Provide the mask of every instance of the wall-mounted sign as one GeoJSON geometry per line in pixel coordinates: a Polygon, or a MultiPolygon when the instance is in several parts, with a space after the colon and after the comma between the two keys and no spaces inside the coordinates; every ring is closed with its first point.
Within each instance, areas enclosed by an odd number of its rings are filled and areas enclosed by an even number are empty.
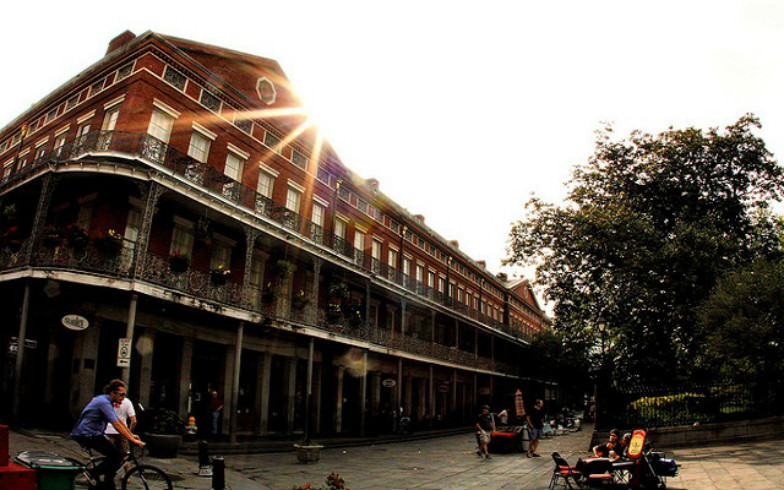
{"type": "Polygon", "coordinates": [[[382,381],[382,385],[387,388],[392,388],[396,386],[396,380],[392,378],[387,378],[382,381]]]}
{"type": "Polygon", "coordinates": [[[80,315],[73,314],[69,314],[62,317],[61,322],[65,327],[71,330],[77,331],[81,331],[89,327],[89,321],[84,317],[80,315]]]}
{"type": "Polygon", "coordinates": [[[118,341],[118,346],[117,367],[130,367],[131,357],[131,347],[132,339],[126,338],[119,338],[118,341]]]}

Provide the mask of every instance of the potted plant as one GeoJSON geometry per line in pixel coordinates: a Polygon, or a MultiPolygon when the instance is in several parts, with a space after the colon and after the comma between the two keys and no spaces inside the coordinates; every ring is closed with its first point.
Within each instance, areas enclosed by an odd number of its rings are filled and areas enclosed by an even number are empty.
{"type": "Polygon", "coordinates": [[[217,268],[211,269],[210,273],[210,277],[213,284],[220,285],[224,285],[226,282],[228,277],[231,273],[231,270],[227,268],[221,263],[217,268]]]}
{"type": "Polygon", "coordinates": [[[309,303],[310,299],[305,295],[304,291],[300,289],[299,292],[292,296],[292,308],[299,310],[303,309],[309,303]]]}
{"type": "Polygon", "coordinates": [[[79,226],[75,224],[71,224],[66,226],[65,232],[69,247],[76,250],[82,250],[86,247],[88,240],[88,236],[86,232],[79,226]]]}
{"type": "Polygon", "coordinates": [[[262,302],[266,304],[270,304],[274,301],[277,294],[277,288],[270,283],[269,281],[262,292],[262,302]]]}
{"type": "Polygon", "coordinates": [[[320,460],[320,451],[325,447],[322,445],[314,442],[309,439],[306,439],[301,442],[293,445],[295,449],[297,457],[299,463],[305,464],[316,463],[320,460]]]}
{"type": "Polygon", "coordinates": [[[22,241],[20,232],[18,226],[12,225],[5,229],[5,230],[0,237],[0,243],[8,247],[12,252],[16,252],[20,250],[22,241]]]}
{"type": "Polygon", "coordinates": [[[294,265],[289,261],[285,259],[280,259],[275,262],[274,267],[274,271],[282,278],[288,277],[292,273],[294,269],[294,265]]]}
{"type": "Polygon", "coordinates": [[[99,233],[93,240],[93,244],[98,251],[106,255],[115,256],[121,251],[123,244],[123,236],[118,233],[113,229],[109,229],[105,232],[99,233]]]}
{"type": "Polygon", "coordinates": [[[335,323],[339,321],[342,317],[342,309],[340,304],[331,302],[327,305],[326,318],[329,323],[335,323]]]}
{"type": "Polygon", "coordinates": [[[338,303],[347,297],[349,293],[349,289],[347,285],[341,281],[331,283],[328,287],[328,293],[330,297],[334,300],[334,302],[338,303]]]}
{"type": "Polygon", "coordinates": [[[145,430],[145,441],[148,447],[150,456],[160,458],[175,458],[182,443],[185,424],[175,411],[162,409],[160,410],[148,410],[145,414],[146,429],[145,430]]]}
{"type": "Polygon", "coordinates": [[[185,272],[188,268],[190,264],[190,258],[186,255],[179,252],[173,252],[169,258],[169,265],[171,272],[179,274],[185,272]]]}
{"type": "Polygon", "coordinates": [[[41,234],[41,238],[44,245],[49,247],[53,247],[58,246],[63,235],[57,225],[49,224],[42,227],[41,234]]]}

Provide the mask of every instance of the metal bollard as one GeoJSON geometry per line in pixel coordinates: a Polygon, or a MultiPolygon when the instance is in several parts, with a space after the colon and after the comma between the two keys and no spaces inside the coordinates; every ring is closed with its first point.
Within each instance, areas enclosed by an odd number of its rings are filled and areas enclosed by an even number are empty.
{"type": "Polygon", "coordinates": [[[213,459],[212,464],[213,472],[212,481],[212,485],[211,490],[225,490],[225,463],[224,458],[219,456],[213,459]]]}
{"type": "Polygon", "coordinates": [[[213,476],[213,472],[209,457],[208,450],[208,445],[207,441],[203,440],[199,442],[199,471],[198,476],[203,477],[209,477],[213,476]]]}

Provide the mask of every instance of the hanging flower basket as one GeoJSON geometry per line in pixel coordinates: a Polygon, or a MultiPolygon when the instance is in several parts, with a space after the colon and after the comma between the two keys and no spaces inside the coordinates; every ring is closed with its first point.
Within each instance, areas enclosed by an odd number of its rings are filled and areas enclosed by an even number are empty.
{"type": "Polygon", "coordinates": [[[123,244],[123,237],[113,229],[110,229],[106,232],[100,234],[93,239],[93,244],[99,252],[106,255],[115,256],[121,251],[123,244]]]}
{"type": "Polygon", "coordinates": [[[274,267],[274,271],[282,278],[286,278],[292,273],[294,269],[294,265],[289,261],[284,259],[280,259],[275,262],[274,267]]]}
{"type": "Polygon", "coordinates": [[[271,304],[275,300],[276,294],[276,290],[271,283],[268,283],[262,292],[261,299],[264,304],[271,304]]]}
{"type": "Polygon", "coordinates": [[[328,287],[328,293],[331,298],[336,299],[338,303],[343,299],[347,297],[349,293],[349,289],[345,282],[333,282],[328,287]]]}
{"type": "Polygon", "coordinates": [[[219,265],[218,267],[210,271],[210,277],[213,284],[218,285],[224,285],[228,278],[231,273],[230,269],[225,268],[223,265],[219,265]]]}
{"type": "Polygon", "coordinates": [[[179,274],[185,272],[188,268],[190,264],[190,260],[188,256],[178,254],[174,254],[169,257],[169,265],[171,272],[179,274]]]}
{"type": "Polygon", "coordinates": [[[303,290],[301,290],[292,297],[292,308],[297,310],[301,310],[309,304],[310,300],[305,294],[303,290]]]}
{"type": "Polygon", "coordinates": [[[341,304],[329,302],[326,313],[326,318],[329,323],[334,323],[339,321],[342,317],[342,313],[341,304]]]}

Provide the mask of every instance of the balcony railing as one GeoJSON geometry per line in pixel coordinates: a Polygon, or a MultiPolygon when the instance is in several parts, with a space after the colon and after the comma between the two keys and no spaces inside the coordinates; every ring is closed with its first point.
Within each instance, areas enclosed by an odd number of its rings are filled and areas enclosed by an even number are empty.
{"type": "MultiPolygon", "coordinates": [[[[0,191],[32,174],[49,164],[90,154],[111,152],[134,155],[164,167],[182,178],[258,215],[269,219],[298,234],[302,234],[346,257],[360,267],[388,279],[417,294],[450,308],[460,308],[446,295],[387,265],[373,259],[362,250],[355,250],[352,244],[342,237],[325,235],[323,229],[311,223],[304,227],[305,220],[298,214],[274,203],[271,199],[260,194],[253,188],[246,186],[228,177],[218,170],[179,151],[169,145],[146,134],[114,131],[90,132],[69,144],[49,152],[0,182],[0,191]]],[[[476,320],[488,324],[516,337],[524,338],[521,332],[471,309],[463,311],[476,320]]],[[[203,279],[194,277],[185,281],[196,290],[204,290],[203,279]]]]}

